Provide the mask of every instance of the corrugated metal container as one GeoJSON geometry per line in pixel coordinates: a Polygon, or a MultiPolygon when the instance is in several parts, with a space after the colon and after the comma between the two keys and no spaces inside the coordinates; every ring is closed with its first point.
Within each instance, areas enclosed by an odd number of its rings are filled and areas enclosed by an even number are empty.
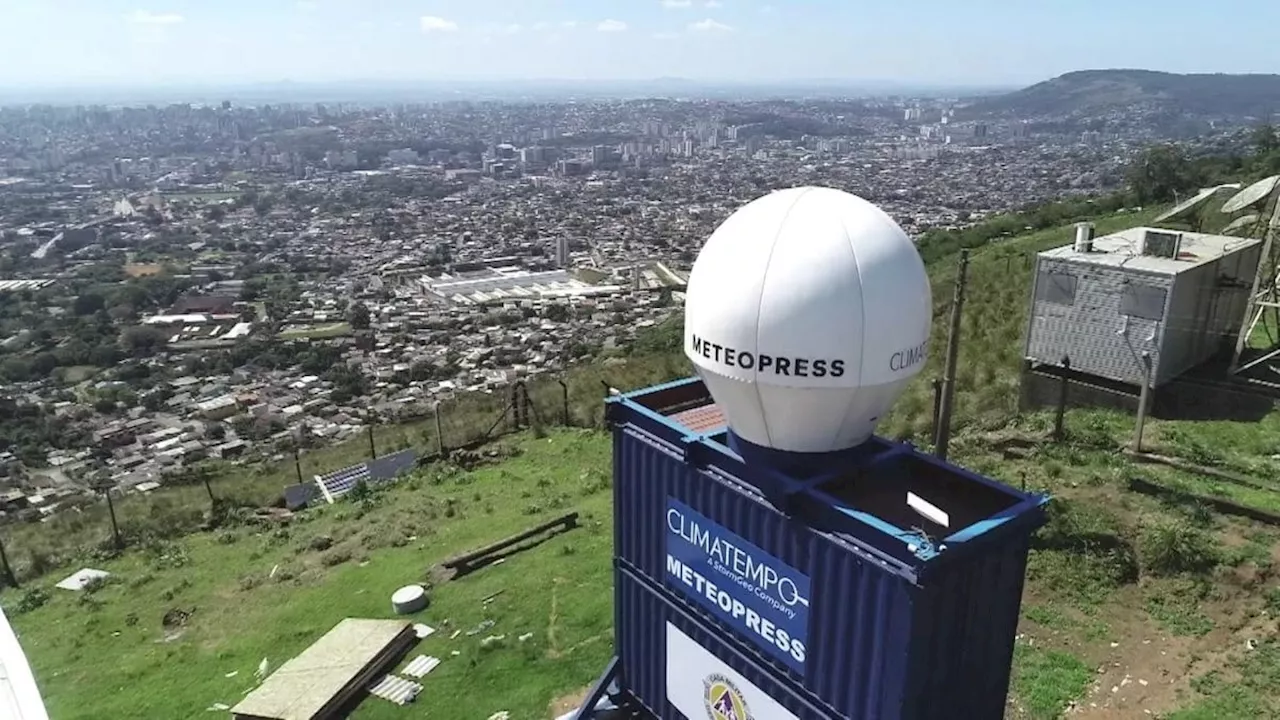
{"type": "Polygon", "coordinates": [[[1150,353],[1152,387],[1161,386],[1227,349],[1238,333],[1261,250],[1259,240],[1197,233],[1181,232],[1181,250],[1177,258],[1157,257],[1141,254],[1148,228],[1136,228],[1094,239],[1091,252],[1081,252],[1069,245],[1038,254],[1024,352],[1027,361],[1060,366],[1065,356],[1074,371],[1140,386],[1146,374],[1141,353],[1150,353]]]}
{"type": "MultiPolygon", "coordinates": [[[[1044,497],[1029,495],[924,455],[907,445],[872,439],[862,462],[817,478],[787,478],[761,467],[749,467],[725,445],[723,423],[713,428],[701,412],[698,431],[681,425],[674,418],[711,403],[701,382],[692,379],[612,398],[607,413],[614,432],[615,562],[619,571],[716,632],[726,647],[766,669],[780,687],[790,688],[822,712],[836,717],[917,720],[936,718],[983,720],[1002,717],[1030,535],[1043,521],[1044,497]],[[936,525],[907,506],[909,491],[950,513],[949,526],[936,525]]],[[[621,672],[631,678],[659,672],[665,657],[660,646],[647,651],[627,646],[621,672]]],[[[619,610],[618,647],[644,636],[631,625],[643,620],[619,610]]],[[[657,687],[649,683],[635,688],[643,702],[655,703],[657,687]]],[[[620,583],[617,603],[628,602],[620,583]]]]}

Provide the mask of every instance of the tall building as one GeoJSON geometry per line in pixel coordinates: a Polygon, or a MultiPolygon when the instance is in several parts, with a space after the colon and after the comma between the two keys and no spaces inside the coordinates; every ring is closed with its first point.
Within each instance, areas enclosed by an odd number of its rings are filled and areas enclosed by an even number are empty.
{"type": "Polygon", "coordinates": [[[569,263],[569,242],[567,237],[561,236],[556,239],[555,252],[555,259],[557,266],[563,268],[568,267],[569,263]]]}

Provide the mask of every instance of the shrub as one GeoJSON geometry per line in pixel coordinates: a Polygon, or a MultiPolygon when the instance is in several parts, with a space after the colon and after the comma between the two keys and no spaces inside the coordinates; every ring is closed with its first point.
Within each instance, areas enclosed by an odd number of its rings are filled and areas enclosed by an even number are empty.
{"type": "Polygon", "coordinates": [[[1208,533],[1184,521],[1162,523],[1145,529],[1140,539],[1140,556],[1144,567],[1150,574],[1167,576],[1185,573],[1201,574],[1211,571],[1220,561],[1222,556],[1220,547],[1216,539],[1208,533]]]}
{"type": "Polygon", "coordinates": [[[13,609],[16,614],[20,614],[33,611],[45,605],[49,600],[49,596],[46,590],[39,587],[31,587],[24,591],[18,602],[14,605],[13,609]]]}

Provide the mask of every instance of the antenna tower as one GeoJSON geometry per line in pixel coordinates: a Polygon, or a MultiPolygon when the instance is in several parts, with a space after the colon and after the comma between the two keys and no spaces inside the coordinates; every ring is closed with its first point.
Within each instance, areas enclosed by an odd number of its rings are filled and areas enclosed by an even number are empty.
{"type": "Polygon", "coordinates": [[[1262,240],[1259,263],[1246,305],[1228,372],[1243,379],[1280,388],[1280,244],[1276,241],[1280,232],[1280,174],[1259,181],[1245,188],[1227,201],[1220,210],[1225,214],[1242,214],[1231,222],[1224,231],[1262,240]]]}

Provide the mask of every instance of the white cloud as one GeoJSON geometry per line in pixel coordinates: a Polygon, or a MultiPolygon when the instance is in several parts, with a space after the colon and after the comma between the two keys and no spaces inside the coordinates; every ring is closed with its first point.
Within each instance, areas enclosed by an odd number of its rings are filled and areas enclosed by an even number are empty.
{"type": "Polygon", "coordinates": [[[692,6],[692,0],[662,0],[661,4],[664,8],[671,9],[685,9],[692,6]]]}
{"type": "Polygon", "coordinates": [[[137,10],[128,16],[128,20],[132,23],[139,25],[152,26],[165,26],[174,25],[184,22],[183,16],[175,13],[153,13],[149,11],[141,10],[137,10]]]}
{"type": "Polygon", "coordinates": [[[658,32],[651,35],[654,39],[663,41],[676,39],[680,34],[673,32],[658,32]]]}
{"type": "Polygon", "coordinates": [[[297,9],[301,11],[308,12],[316,10],[318,8],[318,4],[312,0],[297,0],[296,5],[297,9]]]}
{"type": "Polygon", "coordinates": [[[420,25],[422,32],[426,33],[433,32],[454,32],[458,30],[458,23],[436,16],[422,16],[420,19],[420,25]]]}
{"type": "Polygon", "coordinates": [[[730,32],[734,29],[730,26],[709,18],[688,25],[690,30],[695,32],[714,33],[721,33],[730,32]]]}
{"type": "Polygon", "coordinates": [[[718,0],[707,0],[704,5],[707,9],[714,9],[723,7],[723,3],[718,0]]]}
{"type": "Polygon", "coordinates": [[[578,25],[578,21],[568,20],[570,21],[565,21],[561,23],[562,27],[569,29],[575,29],[578,25]]]}
{"type": "Polygon", "coordinates": [[[775,10],[774,6],[770,5],[762,5],[759,10],[763,14],[772,14],[775,10]]]}
{"type": "Polygon", "coordinates": [[[544,21],[539,21],[534,23],[530,26],[532,31],[543,31],[548,29],[551,27],[551,23],[544,21]]]}
{"type": "Polygon", "coordinates": [[[523,29],[521,25],[517,23],[512,23],[499,28],[498,32],[501,34],[512,35],[520,33],[523,29]]]}
{"type": "Polygon", "coordinates": [[[628,25],[624,22],[613,19],[607,19],[597,24],[596,29],[600,32],[622,32],[628,30],[628,25]]]}

